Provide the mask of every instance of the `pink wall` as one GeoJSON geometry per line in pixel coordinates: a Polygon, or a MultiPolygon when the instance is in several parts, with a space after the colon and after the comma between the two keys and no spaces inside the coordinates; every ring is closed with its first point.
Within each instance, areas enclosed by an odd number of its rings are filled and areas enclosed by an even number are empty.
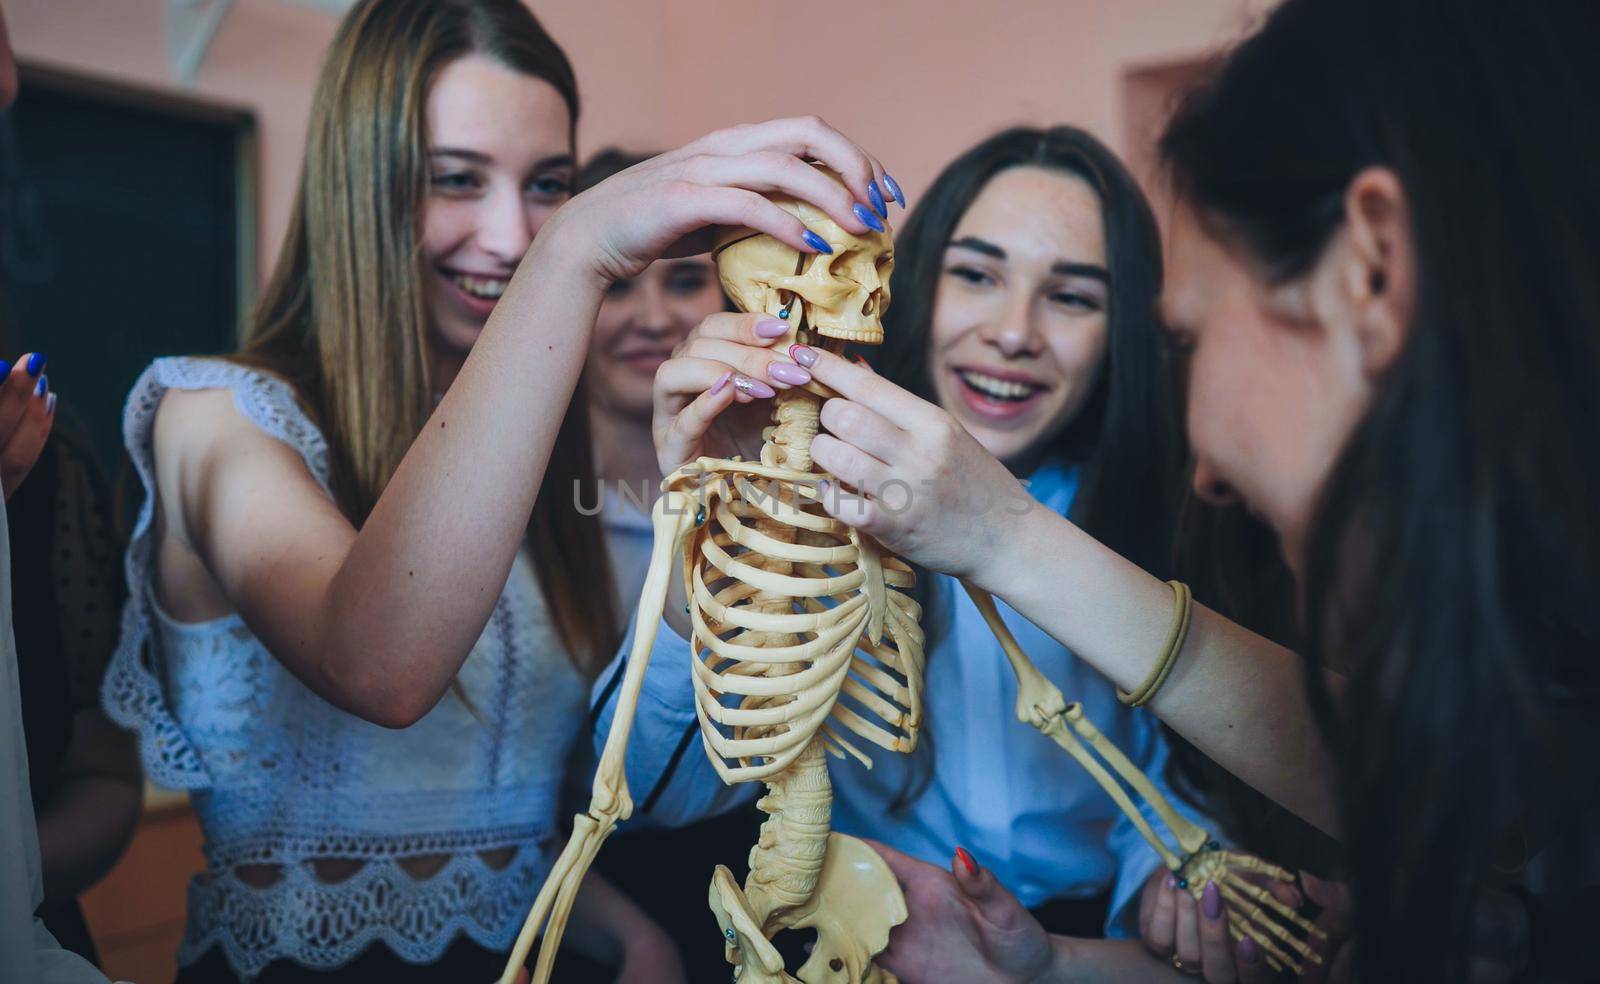
{"type": "MultiPolygon", "coordinates": [[[[801,6],[766,0],[678,0],[662,4],[620,0],[533,0],[534,8],[576,63],[584,105],[579,142],[584,153],[614,142],[637,149],[675,145],[717,126],[790,114],[817,113],[869,146],[914,198],[941,166],[966,146],[1007,124],[1069,122],[1088,127],[1126,153],[1125,76],[1129,70],[1185,60],[1236,36],[1269,0],[947,0],[937,5],[915,0],[824,0],[801,6]]],[[[255,110],[261,146],[261,263],[270,265],[284,227],[297,175],[305,122],[317,65],[336,24],[336,15],[290,0],[236,0],[197,78],[195,96],[255,110]]],[[[164,0],[2,0],[21,60],[178,91],[165,54],[164,0]]]]}

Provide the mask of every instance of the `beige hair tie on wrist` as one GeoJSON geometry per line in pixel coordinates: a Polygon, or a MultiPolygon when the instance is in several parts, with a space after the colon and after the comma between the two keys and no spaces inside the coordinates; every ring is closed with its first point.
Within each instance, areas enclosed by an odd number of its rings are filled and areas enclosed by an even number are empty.
{"type": "Polygon", "coordinates": [[[1165,682],[1186,639],[1192,608],[1192,595],[1188,586],[1176,580],[1171,580],[1166,583],[1173,589],[1175,599],[1173,623],[1164,648],[1155,667],[1147,678],[1135,691],[1129,692],[1117,689],[1118,700],[1131,707],[1139,707],[1149,702],[1165,682]]]}

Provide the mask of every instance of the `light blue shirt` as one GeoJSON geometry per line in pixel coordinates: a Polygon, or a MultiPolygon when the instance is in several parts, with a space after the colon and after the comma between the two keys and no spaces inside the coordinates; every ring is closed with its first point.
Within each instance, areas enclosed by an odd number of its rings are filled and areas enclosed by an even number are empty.
{"type": "MultiPolygon", "coordinates": [[[[923,748],[910,757],[867,746],[874,764],[870,771],[852,759],[829,761],[834,791],[834,830],[879,840],[940,867],[948,867],[955,847],[964,846],[1029,908],[1055,899],[1088,897],[1111,890],[1108,936],[1135,935],[1138,891],[1161,862],[1101,787],[1062,749],[1014,716],[1016,681],[1002,649],[957,580],[936,573],[923,621],[928,641],[923,748]],[[927,774],[931,757],[931,779],[922,795],[894,814],[888,808],[915,775],[927,774]]],[[[761,789],[758,783],[724,786],[706,757],[698,736],[687,643],[662,620],[645,679],[626,763],[629,786],[641,817],[671,825],[692,822],[747,801],[761,789]]],[[[1118,703],[1113,685],[1047,634],[1000,602],[1001,615],[1039,668],[1174,801],[1175,807],[1211,830],[1207,820],[1172,794],[1163,776],[1169,751],[1154,717],[1118,703]]],[[[1058,462],[1047,462],[1031,477],[1030,492],[1042,506],[1065,516],[1077,495],[1078,472],[1058,462]]],[[[602,747],[611,722],[625,654],[601,675],[594,690],[596,748],[602,747]]],[[[649,526],[632,528],[648,548],[649,526]]],[[[626,529],[607,524],[611,537],[630,535],[626,529]]],[[[1159,831],[1152,810],[1143,811],[1159,831]]]]}

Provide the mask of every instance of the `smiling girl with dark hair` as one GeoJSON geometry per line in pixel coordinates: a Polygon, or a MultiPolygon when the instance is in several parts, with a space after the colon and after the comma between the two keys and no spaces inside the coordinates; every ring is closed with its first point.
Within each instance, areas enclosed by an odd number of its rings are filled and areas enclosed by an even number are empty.
{"type": "MultiPolygon", "coordinates": [[[[1112,153],[1082,129],[1009,129],[976,145],[942,171],[895,239],[894,300],[885,319],[885,345],[873,355],[889,377],[939,403],[1030,487],[986,504],[993,517],[1021,509],[1074,516],[1160,573],[1166,566],[1171,493],[1178,485],[1176,419],[1154,310],[1161,274],[1158,234],[1151,212],[1136,184],[1112,153]]],[[[1075,762],[1014,717],[1015,681],[1003,652],[972,602],[952,579],[925,572],[919,581],[928,649],[922,746],[912,756],[877,754],[869,771],[849,762],[833,770],[835,829],[876,839],[922,858],[944,858],[959,845],[966,863],[994,868],[1052,928],[1085,936],[1132,934],[1140,891],[1159,861],[1114,804],[1075,762]]],[[[728,387],[709,392],[719,375],[731,371],[777,380],[799,368],[755,336],[745,315],[708,318],[657,375],[658,453],[664,471],[696,456],[754,447],[765,406],[733,407],[728,387]]],[[[667,621],[648,669],[629,772],[632,789],[650,790],[647,813],[680,822],[725,806],[755,791],[719,783],[694,737],[693,700],[678,606],[668,604],[667,621]]],[[[1155,719],[1119,703],[1109,683],[1041,631],[1007,611],[1007,621],[1037,662],[1143,767],[1159,777],[1169,754],[1155,719]]],[[[603,687],[600,735],[613,704],[603,687]]],[[[949,471],[938,481],[961,487],[963,475],[949,471]]]]}

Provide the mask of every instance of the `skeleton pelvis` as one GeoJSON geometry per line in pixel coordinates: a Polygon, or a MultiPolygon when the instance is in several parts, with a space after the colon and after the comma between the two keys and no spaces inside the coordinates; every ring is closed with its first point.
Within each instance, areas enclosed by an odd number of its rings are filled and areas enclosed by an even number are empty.
{"type": "Polygon", "coordinates": [[[877,852],[857,838],[831,832],[817,886],[808,906],[786,910],[763,927],[726,866],[718,866],[710,887],[710,903],[725,938],[728,961],[738,967],[734,978],[741,984],[855,984],[892,984],[894,977],[872,964],[872,958],[887,946],[890,931],[908,917],[904,900],[892,873],[877,852]],[[817,935],[808,960],[798,971],[798,978],[788,974],[770,938],[784,929],[814,929],[817,935]]]}

